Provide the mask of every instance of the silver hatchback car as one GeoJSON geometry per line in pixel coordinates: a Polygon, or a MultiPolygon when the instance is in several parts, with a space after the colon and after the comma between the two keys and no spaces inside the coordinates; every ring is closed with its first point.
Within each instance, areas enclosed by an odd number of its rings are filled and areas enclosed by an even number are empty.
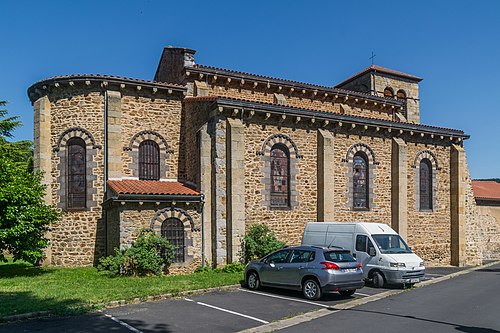
{"type": "Polygon", "coordinates": [[[255,260],[248,263],[245,269],[245,281],[248,288],[254,290],[264,286],[301,290],[307,299],[314,300],[321,298],[322,294],[335,291],[346,297],[354,294],[356,289],[364,287],[363,272],[360,265],[347,249],[332,247],[299,246],[295,247],[284,248],[270,254],[259,260],[255,260]]]}

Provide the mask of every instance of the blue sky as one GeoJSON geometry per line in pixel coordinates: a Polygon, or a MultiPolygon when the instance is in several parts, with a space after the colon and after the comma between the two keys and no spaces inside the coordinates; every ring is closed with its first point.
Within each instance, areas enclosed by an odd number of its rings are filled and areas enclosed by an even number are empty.
{"type": "Polygon", "coordinates": [[[376,53],[375,64],[425,78],[420,84],[421,120],[424,124],[461,129],[472,136],[465,144],[472,178],[500,177],[500,52],[500,1],[281,1],[123,1],[4,1],[0,1],[0,99],[8,100],[9,114],[21,116],[24,126],[15,132],[15,140],[33,139],[33,111],[26,94],[27,88],[35,82],[51,76],[78,73],[92,73],[111,74],[152,80],[163,47],[170,45],[196,49],[195,62],[203,64],[324,85],[333,85],[370,65],[370,52],[376,53]]]}

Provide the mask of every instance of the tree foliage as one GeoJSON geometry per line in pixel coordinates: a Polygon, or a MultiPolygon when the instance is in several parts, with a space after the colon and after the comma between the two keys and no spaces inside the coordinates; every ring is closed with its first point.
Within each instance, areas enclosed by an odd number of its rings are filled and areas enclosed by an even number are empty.
{"type": "Polygon", "coordinates": [[[255,224],[251,226],[249,231],[243,240],[242,245],[243,256],[245,263],[255,259],[261,258],[269,253],[279,249],[285,246],[285,243],[278,241],[274,233],[268,226],[260,224],[255,224]]]}
{"type": "MultiPolygon", "coordinates": [[[[6,261],[5,253],[10,253],[14,260],[24,260],[33,264],[39,264],[44,256],[43,249],[48,246],[48,241],[45,236],[50,224],[58,219],[59,213],[54,207],[44,204],[45,187],[41,183],[41,173],[32,173],[32,143],[29,141],[11,142],[6,139],[12,137],[12,131],[21,125],[17,117],[7,117],[7,110],[0,110],[0,260],[6,261]]],[[[0,106],[5,106],[6,101],[0,101],[0,106]]]]}

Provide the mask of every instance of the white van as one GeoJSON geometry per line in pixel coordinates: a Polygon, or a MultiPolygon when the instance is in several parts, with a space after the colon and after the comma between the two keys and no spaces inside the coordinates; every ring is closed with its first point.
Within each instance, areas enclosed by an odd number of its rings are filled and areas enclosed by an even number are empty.
{"type": "Polygon", "coordinates": [[[387,224],[360,222],[353,223],[335,222],[311,222],[306,224],[301,245],[330,247],[335,246],[350,250],[362,266],[365,279],[371,279],[375,286],[381,287],[385,284],[413,284],[421,281],[425,274],[425,267],[422,259],[412,252],[403,239],[391,228],[387,224]]]}

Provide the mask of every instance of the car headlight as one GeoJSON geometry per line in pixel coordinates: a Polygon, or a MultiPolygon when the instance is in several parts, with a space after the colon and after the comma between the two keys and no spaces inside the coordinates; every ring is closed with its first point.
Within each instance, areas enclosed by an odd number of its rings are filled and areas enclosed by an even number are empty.
{"type": "Polygon", "coordinates": [[[391,261],[390,266],[391,267],[396,267],[394,268],[401,267],[406,267],[405,264],[406,263],[392,263],[391,261]]]}
{"type": "Polygon", "coordinates": [[[422,267],[424,267],[424,262],[422,262],[424,261],[420,262],[419,266],[422,267]]]}

